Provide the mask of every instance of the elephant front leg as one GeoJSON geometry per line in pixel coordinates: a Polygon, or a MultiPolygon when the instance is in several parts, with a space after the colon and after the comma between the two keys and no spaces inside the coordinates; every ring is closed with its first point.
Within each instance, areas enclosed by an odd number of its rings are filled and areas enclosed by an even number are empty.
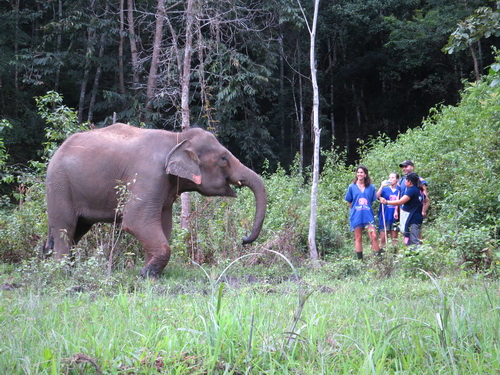
{"type": "Polygon", "coordinates": [[[151,277],[155,278],[160,277],[164,269],[168,263],[170,258],[170,246],[165,242],[158,248],[151,250],[145,247],[146,257],[146,263],[141,272],[141,277],[151,277]]]}
{"type": "Polygon", "coordinates": [[[145,226],[137,223],[127,223],[124,217],[124,229],[135,237],[141,244],[145,253],[145,265],[141,272],[141,276],[146,277],[159,277],[169,261],[170,257],[170,247],[162,228],[161,224],[145,226]]]}

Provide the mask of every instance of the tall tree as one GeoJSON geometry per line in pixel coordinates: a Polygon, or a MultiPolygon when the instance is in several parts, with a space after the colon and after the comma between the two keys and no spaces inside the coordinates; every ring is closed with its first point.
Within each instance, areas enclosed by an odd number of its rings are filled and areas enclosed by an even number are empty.
{"type": "Polygon", "coordinates": [[[156,14],[156,24],[154,36],[154,42],[152,52],[150,67],[147,83],[146,94],[146,109],[151,111],[153,106],[153,101],[155,97],[158,81],[158,70],[160,62],[160,56],[162,47],[164,18],[165,14],[165,0],[158,0],[156,14]]]}
{"type": "Polygon", "coordinates": [[[500,2],[498,2],[496,11],[489,7],[481,7],[475,10],[473,14],[463,21],[459,22],[457,28],[450,36],[447,44],[442,50],[450,54],[463,50],[468,49],[473,60],[475,77],[478,81],[481,77],[479,60],[474,45],[478,46],[480,52],[480,40],[484,38],[488,38],[492,36],[496,37],[500,37],[500,2]]]}
{"type": "MultiPolygon", "coordinates": [[[[192,58],[194,17],[193,5],[196,0],[188,0],[186,5],[185,16],[186,20],[185,33],[184,58],[183,59],[181,79],[181,102],[182,130],[185,131],[190,128],[190,93],[191,71],[192,58]]],[[[181,224],[181,228],[188,229],[188,221],[191,210],[191,202],[189,193],[183,193],[181,196],[182,203],[181,224]]]]}
{"type": "Polygon", "coordinates": [[[310,257],[314,264],[318,259],[318,253],[316,243],[317,209],[317,194],[319,178],[320,160],[320,135],[321,131],[319,121],[319,94],[317,78],[316,61],[316,55],[315,51],[316,45],[316,35],[319,6],[319,0],[314,0],[313,19],[312,26],[310,26],[304,10],[300,4],[300,0],[298,0],[302,10],[304,19],[310,34],[310,48],[309,59],[311,75],[311,79],[313,94],[313,111],[312,122],[314,138],[314,144],[313,177],[311,187],[310,212],[310,217],[308,239],[308,245],[310,257]]]}
{"type": "Polygon", "coordinates": [[[139,52],[136,39],[135,27],[134,18],[134,0],[127,0],[127,15],[128,31],[130,47],[131,58],[132,66],[132,81],[135,89],[139,82],[139,52]]]}

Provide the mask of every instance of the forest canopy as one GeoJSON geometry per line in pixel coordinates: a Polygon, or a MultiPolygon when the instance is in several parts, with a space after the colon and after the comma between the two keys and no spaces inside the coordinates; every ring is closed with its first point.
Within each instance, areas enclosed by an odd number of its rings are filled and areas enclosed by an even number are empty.
{"type": "MultiPolygon", "coordinates": [[[[0,117],[14,125],[3,133],[4,142],[13,163],[25,163],[38,157],[46,124],[37,113],[35,99],[51,91],[60,92],[68,106],[77,110],[79,121],[104,126],[116,120],[154,128],[181,129],[181,85],[185,72],[189,73],[188,98],[191,123],[215,131],[223,143],[243,161],[259,170],[263,160],[289,167],[299,151],[306,166],[311,160],[311,94],[308,63],[309,38],[298,3],[290,0],[255,1],[237,0],[179,2],[167,0],[50,0],[0,1],[0,117]],[[186,66],[186,50],[191,53],[186,66]]],[[[498,11],[496,2],[487,0],[450,1],[438,0],[344,0],[320,2],[317,38],[317,63],[320,96],[321,145],[327,149],[333,146],[346,150],[349,162],[359,158],[357,149],[372,136],[383,133],[393,139],[400,133],[418,125],[436,103],[455,104],[464,79],[477,78],[493,60],[490,47],[498,42],[498,11]]],[[[312,11],[310,2],[304,2],[306,15],[312,11]]]]}

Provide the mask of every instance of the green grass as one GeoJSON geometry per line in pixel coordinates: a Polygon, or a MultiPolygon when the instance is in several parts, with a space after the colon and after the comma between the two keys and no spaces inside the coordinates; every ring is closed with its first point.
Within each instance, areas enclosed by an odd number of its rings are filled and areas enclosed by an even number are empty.
{"type": "MultiPolygon", "coordinates": [[[[355,264],[359,271],[355,277],[339,278],[329,264],[317,270],[305,267],[298,270],[299,282],[288,265],[242,267],[236,264],[223,274],[224,283],[215,283],[223,269],[203,269],[172,263],[161,279],[153,281],[137,279],[137,271],[116,274],[105,282],[104,270],[100,284],[96,284],[96,277],[88,277],[89,283],[79,282],[83,292],[75,292],[74,275],[59,274],[39,288],[35,277],[23,280],[27,267],[4,266],[0,271],[0,284],[17,283],[15,290],[0,291],[0,374],[69,374],[96,373],[96,368],[106,374],[334,374],[494,374],[499,372],[499,286],[497,280],[478,277],[449,276],[441,278],[430,276],[381,278],[375,264],[369,258],[363,265],[355,264]]],[[[46,271],[35,271],[42,278],[46,271]]]]}

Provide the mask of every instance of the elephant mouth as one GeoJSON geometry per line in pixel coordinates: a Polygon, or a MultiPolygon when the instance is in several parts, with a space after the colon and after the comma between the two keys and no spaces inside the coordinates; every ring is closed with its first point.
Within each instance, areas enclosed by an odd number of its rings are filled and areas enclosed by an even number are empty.
{"type": "Polygon", "coordinates": [[[237,197],[237,192],[234,190],[243,186],[235,183],[230,183],[227,189],[227,196],[235,198],[237,197]],[[233,189],[231,186],[231,185],[235,187],[233,189]]]}

